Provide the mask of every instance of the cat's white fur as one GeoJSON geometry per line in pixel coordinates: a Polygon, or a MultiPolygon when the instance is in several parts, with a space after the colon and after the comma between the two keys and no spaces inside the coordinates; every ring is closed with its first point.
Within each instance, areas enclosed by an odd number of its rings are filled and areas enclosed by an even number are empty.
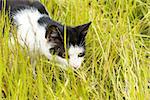
{"type": "Polygon", "coordinates": [[[78,57],[78,54],[85,52],[84,51],[83,47],[81,47],[74,45],[76,46],[71,46],[69,49],[68,53],[70,58],[69,60],[69,64],[73,66],[75,68],[79,68],[81,65],[84,59],[83,57],[78,57]]]}
{"type": "MultiPolygon", "coordinates": [[[[36,9],[34,8],[30,8],[32,9],[27,9],[19,10],[17,13],[13,14],[13,18],[15,23],[17,27],[17,38],[21,46],[27,46],[31,52],[34,51],[39,51],[40,53],[45,55],[48,59],[52,59],[52,55],[50,54],[49,49],[53,47],[54,44],[50,43],[46,40],[45,35],[46,31],[45,27],[37,23],[38,19],[44,16],[48,16],[44,14],[42,14],[36,9]]],[[[66,66],[68,66],[68,64],[76,68],[78,68],[80,67],[83,60],[83,57],[78,57],[78,54],[83,52],[84,49],[80,47],[76,46],[71,46],[69,49],[69,55],[70,57],[69,62],[65,59],[62,58],[58,56],[55,57],[57,58],[56,60],[62,64],[66,66]]]]}
{"type": "Polygon", "coordinates": [[[37,50],[42,53],[50,59],[51,57],[51,56],[48,49],[46,48],[51,48],[52,46],[52,44],[48,43],[46,39],[45,38],[45,34],[46,30],[45,30],[44,26],[39,25],[37,22],[40,17],[46,16],[47,15],[40,14],[37,9],[31,8],[33,9],[27,9],[21,10],[14,14],[13,18],[15,23],[17,26],[17,37],[19,42],[22,46],[26,46],[30,49],[29,50],[33,51],[37,51],[37,50]]]}

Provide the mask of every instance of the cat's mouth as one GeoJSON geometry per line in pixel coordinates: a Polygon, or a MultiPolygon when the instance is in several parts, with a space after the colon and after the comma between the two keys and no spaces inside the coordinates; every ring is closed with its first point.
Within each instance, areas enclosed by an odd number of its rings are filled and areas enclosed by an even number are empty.
{"type": "Polygon", "coordinates": [[[62,67],[62,68],[73,67],[71,68],[76,69],[80,68],[80,67],[82,63],[82,61],[78,62],[76,62],[70,59],[66,60],[66,59],[59,56],[57,56],[57,60],[59,64],[60,63],[62,67]]]}
{"type": "Polygon", "coordinates": [[[81,61],[79,62],[78,60],[78,62],[70,58],[66,59],[64,54],[63,57],[58,55],[57,53],[57,55],[55,54],[56,55],[56,59],[58,63],[63,67],[61,68],[65,67],[63,68],[71,67],[75,69],[78,69],[81,65],[82,62],[81,61]]]}

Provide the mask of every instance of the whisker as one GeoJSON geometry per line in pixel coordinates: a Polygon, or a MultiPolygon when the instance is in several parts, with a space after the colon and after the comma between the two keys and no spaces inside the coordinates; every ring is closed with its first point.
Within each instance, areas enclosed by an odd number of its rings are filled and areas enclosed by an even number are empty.
{"type": "Polygon", "coordinates": [[[85,41],[82,41],[82,43],[81,41],[79,45],[82,46],[84,45],[85,41]]]}
{"type": "Polygon", "coordinates": [[[86,42],[82,40],[85,38],[81,38],[81,41],[79,45],[82,46],[84,46],[82,45],[86,42]]]}

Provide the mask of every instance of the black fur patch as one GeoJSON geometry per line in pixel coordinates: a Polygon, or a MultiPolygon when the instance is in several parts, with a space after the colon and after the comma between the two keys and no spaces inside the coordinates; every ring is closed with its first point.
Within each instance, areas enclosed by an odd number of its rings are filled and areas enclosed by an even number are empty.
{"type": "MultiPolygon", "coordinates": [[[[24,0],[7,0],[6,2],[6,6],[5,10],[9,10],[10,8],[11,12],[15,12],[15,11],[24,9],[28,8],[33,7],[37,9],[38,9],[38,10],[41,14],[45,14],[48,15],[48,11],[47,13],[46,9],[43,4],[38,1],[24,0]]],[[[2,9],[3,5],[3,0],[0,0],[0,11],[2,9]]]]}
{"type": "Polygon", "coordinates": [[[47,11],[44,6],[44,5],[37,1],[36,1],[32,3],[31,4],[30,6],[37,8],[40,13],[43,14],[49,15],[47,11]]]}

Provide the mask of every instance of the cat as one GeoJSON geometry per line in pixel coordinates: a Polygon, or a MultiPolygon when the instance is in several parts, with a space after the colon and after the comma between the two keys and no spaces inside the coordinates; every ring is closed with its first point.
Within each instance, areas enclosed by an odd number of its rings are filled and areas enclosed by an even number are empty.
{"type": "MultiPolygon", "coordinates": [[[[84,59],[85,53],[85,38],[87,34],[91,22],[81,25],[72,27],[70,26],[65,26],[51,19],[47,10],[43,4],[39,1],[19,0],[7,0],[6,2],[6,6],[5,10],[11,10],[8,12],[10,12],[9,16],[14,25],[16,26],[17,30],[17,37],[18,41],[21,46],[26,46],[26,44],[31,52],[35,50],[40,52],[40,54],[44,55],[50,60],[52,59],[52,55],[56,54],[56,59],[61,65],[68,66],[68,65],[76,69],[78,69],[81,65],[84,59]],[[66,48],[65,48],[64,44],[65,39],[64,37],[64,33],[66,30],[66,48]]],[[[2,7],[2,1],[1,2],[0,0],[1,4],[0,10],[2,7]]]]}

